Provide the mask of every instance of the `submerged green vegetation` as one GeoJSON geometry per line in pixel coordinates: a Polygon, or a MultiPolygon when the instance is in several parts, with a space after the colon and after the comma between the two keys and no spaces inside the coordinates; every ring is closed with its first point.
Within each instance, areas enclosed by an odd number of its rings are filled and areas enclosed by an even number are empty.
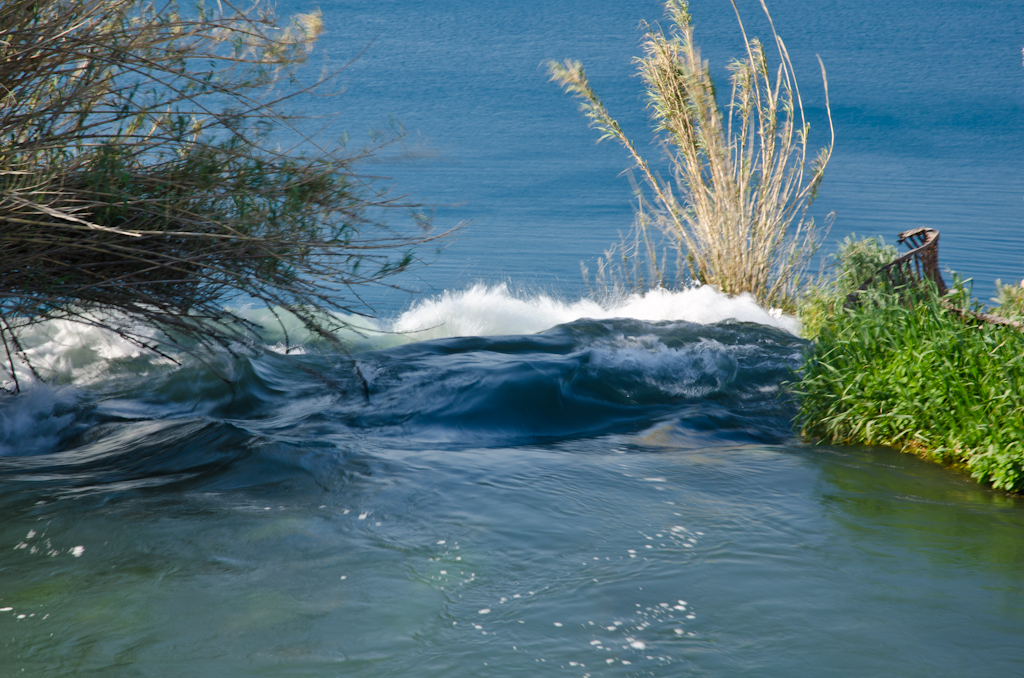
{"type": "MultiPolygon", "coordinates": [[[[834,281],[810,295],[803,306],[804,328],[812,341],[800,380],[791,386],[800,401],[800,426],[804,436],[831,444],[887,445],[966,470],[977,480],[1008,491],[1024,491],[1024,334],[1017,327],[981,322],[950,309],[981,311],[965,284],[958,282],[943,296],[929,282],[897,288],[883,281],[855,294],[857,303],[848,303],[848,296],[881,265],[895,259],[896,250],[873,239],[847,241],[837,255],[837,273],[834,281]]],[[[1009,309],[1003,306],[995,310],[1007,316],[1009,309]]]]}

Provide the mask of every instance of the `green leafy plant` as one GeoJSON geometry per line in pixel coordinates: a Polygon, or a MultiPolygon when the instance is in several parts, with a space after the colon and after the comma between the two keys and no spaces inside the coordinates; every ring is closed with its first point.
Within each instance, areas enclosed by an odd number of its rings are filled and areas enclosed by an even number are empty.
{"type": "Polygon", "coordinates": [[[834,320],[847,302],[848,295],[854,292],[879,269],[897,259],[898,251],[894,246],[885,244],[882,238],[869,238],[857,239],[855,235],[846,237],[830,260],[831,275],[823,275],[816,285],[810,286],[800,300],[799,313],[802,335],[813,340],[824,324],[834,320]]]}
{"type": "Polygon", "coordinates": [[[966,285],[959,281],[942,297],[930,281],[895,290],[883,282],[859,293],[857,304],[845,305],[846,295],[870,269],[895,254],[876,241],[847,241],[838,256],[836,283],[824,294],[827,312],[822,314],[798,382],[790,386],[799,399],[801,432],[807,437],[833,444],[888,445],[963,468],[978,480],[1009,491],[1024,491],[1024,333],[1011,326],[980,322],[972,315],[949,310],[981,311],[966,285]]]}
{"type": "Polygon", "coordinates": [[[51,319],[66,319],[107,329],[157,352],[165,345],[225,345],[259,332],[259,327],[227,308],[231,301],[260,302],[279,313],[295,315],[312,334],[332,341],[345,313],[365,313],[356,290],[413,265],[412,247],[432,237],[426,230],[396,231],[384,224],[384,213],[400,204],[354,169],[376,147],[354,152],[303,135],[286,109],[297,96],[320,94],[335,75],[329,71],[306,86],[297,84],[323,24],[317,11],[280,22],[270,9],[257,3],[242,9],[223,3],[184,10],[173,1],[153,4],[145,0],[8,0],[0,5],[0,266],[0,332],[13,376],[17,356],[32,366],[20,339],[28,328],[51,319]]]}
{"type": "MultiPolygon", "coordinates": [[[[686,1],[670,0],[665,7],[672,26],[668,33],[650,25],[638,63],[659,144],[666,150],[674,182],[662,179],[652,164],[641,155],[591,87],[580,61],[548,62],[551,78],[581,101],[581,109],[603,138],[617,140],[629,153],[641,180],[635,234],[607,253],[597,276],[619,288],[640,291],[687,279],[716,286],[725,293],[752,293],[760,304],[794,311],[808,266],[823,236],[805,212],[814,198],[833,148],[833,140],[812,159],[808,150],[809,130],[788,50],[772,26],[772,39],[779,65],[770,68],[763,43],[748,38],[740,20],[747,56],[730,64],[732,92],[728,105],[722,109],[706,62],[701,59],[686,1]],[[659,230],[673,255],[673,269],[652,229],[659,230]]],[[[827,111],[827,81],[822,67],[827,111]]]]}

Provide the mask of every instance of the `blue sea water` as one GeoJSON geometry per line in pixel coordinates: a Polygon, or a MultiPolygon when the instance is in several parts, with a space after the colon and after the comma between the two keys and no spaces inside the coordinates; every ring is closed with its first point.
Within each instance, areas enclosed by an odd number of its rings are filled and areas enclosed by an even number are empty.
{"type": "MultiPolygon", "coordinates": [[[[346,95],[323,105],[339,113],[339,119],[356,139],[368,128],[384,126],[392,115],[409,129],[408,146],[421,159],[377,165],[382,174],[395,177],[398,192],[437,206],[438,226],[471,223],[410,286],[424,292],[498,280],[572,296],[583,291],[579,262],[593,269],[597,257],[631,225],[633,208],[626,153],[609,141],[599,145],[573,100],[548,81],[543,61],[581,59],[596,90],[639,147],[657,159],[632,58],[638,54],[642,21],[662,21],[664,9],[659,2],[454,2],[440,5],[402,1],[323,4],[328,30],[323,40],[337,64],[367,49],[345,73],[346,95]]],[[[812,128],[812,147],[822,147],[828,139],[817,55],[826,66],[836,139],[835,152],[811,214],[821,222],[834,211],[836,219],[826,251],[849,234],[879,235],[894,243],[898,232],[921,225],[941,229],[942,266],[975,280],[977,296],[986,301],[994,292],[994,280],[1017,281],[1024,277],[1024,155],[1024,2],[814,2],[783,0],[769,6],[793,59],[812,128]]],[[[728,82],[725,67],[744,47],[728,0],[700,0],[690,4],[698,41],[722,91],[728,82]]],[[[749,34],[764,36],[768,32],[757,1],[738,2],[749,34]]]]}
{"type": "MultiPolygon", "coordinates": [[[[890,450],[807,446],[793,435],[794,406],[782,387],[800,365],[803,348],[794,320],[704,288],[601,301],[589,299],[579,271],[631,226],[632,196],[622,149],[596,141],[573,103],[545,76],[544,59],[578,58],[630,135],[652,152],[639,84],[632,71],[643,21],[662,18],[658,2],[383,2],[319,2],[327,29],[319,51],[342,71],[343,96],[304,103],[307,114],[336,117],[356,147],[394,115],[410,133],[362,169],[393,180],[394,192],[433,206],[438,230],[468,221],[425,266],[397,281],[409,291],[367,290],[378,320],[353,318],[349,357],[309,342],[289,354],[276,339],[178,366],[95,330],[51,322],[25,341],[50,378],[0,402],[0,676],[577,676],[1003,676],[1024,674],[1024,504],[951,471],[890,450]]],[[[1023,277],[1024,2],[775,2],[770,9],[797,67],[814,135],[824,143],[823,103],[815,54],[827,67],[837,147],[813,211],[819,219],[836,212],[833,242],[850,233],[886,236],[922,224],[942,229],[941,262],[975,281],[978,297],[991,296],[994,280],[1023,277]]],[[[690,6],[704,54],[720,82],[741,44],[728,0],[695,0],[690,6]]],[[[738,2],[749,33],[765,35],[757,2],[738,2]]],[[[307,11],[315,5],[289,1],[281,11],[307,11]]]]}

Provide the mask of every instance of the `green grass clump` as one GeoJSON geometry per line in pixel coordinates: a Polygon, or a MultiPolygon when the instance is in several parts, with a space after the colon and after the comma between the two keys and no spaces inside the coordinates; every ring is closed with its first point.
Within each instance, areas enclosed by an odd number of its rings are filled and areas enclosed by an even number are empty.
{"type": "Polygon", "coordinates": [[[846,309],[844,302],[855,277],[842,278],[875,255],[888,255],[879,243],[848,243],[839,256],[841,272],[832,288],[810,300],[808,307],[815,315],[814,340],[803,367],[803,379],[793,387],[800,399],[800,419],[803,435],[831,444],[888,445],[964,469],[978,480],[1007,491],[1024,491],[1024,334],[1015,328],[964,320],[942,304],[977,310],[966,288],[960,283],[942,299],[932,287],[896,290],[873,287],[859,294],[859,303],[846,309]]]}
{"type": "Polygon", "coordinates": [[[878,269],[895,260],[899,253],[894,246],[885,244],[883,239],[868,238],[858,239],[848,235],[833,258],[833,276],[808,289],[800,304],[799,313],[803,335],[807,338],[814,339],[826,323],[830,322],[846,303],[848,295],[858,289],[862,282],[872,277],[878,269]]]}

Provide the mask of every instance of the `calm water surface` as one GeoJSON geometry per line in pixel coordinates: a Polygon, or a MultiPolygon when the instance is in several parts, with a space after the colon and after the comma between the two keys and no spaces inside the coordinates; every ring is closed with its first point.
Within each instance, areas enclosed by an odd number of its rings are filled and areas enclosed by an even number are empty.
{"type": "MultiPolygon", "coordinates": [[[[323,104],[358,139],[365,128],[384,126],[392,113],[409,129],[407,152],[419,160],[378,165],[381,173],[398,178],[399,192],[436,205],[442,226],[468,219],[471,224],[432,265],[408,284],[424,292],[499,280],[570,296],[583,293],[579,262],[590,265],[633,221],[626,153],[607,141],[599,145],[573,100],[548,81],[543,61],[568,58],[581,59],[596,90],[636,143],[656,161],[633,59],[639,52],[640,20],[659,21],[665,13],[660,2],[502,2],[451,0],[441,4],[355,0],[322,4],[329,31],[323,41],[336,64],[370,47],[346,74],[347,95],[323,104]]],[[[848,234],[881,235],[893,243],[898,232],[925,224],[942,230],[942,265],[974,279],[979,298],[991,298],[995,278],[1018,281],[1024,276],[1024,37],[1024,1],[913,0],[908,2],[774,0],[769,7],[793,57],[812,130],[812,147],[826,144],[827,132],[817,54],[827,67],[837,146],[812,213],[821,223],[831,211],[836,215],[828,249],[848,234]]],[[[729,0],[694,0],[690,5],[698,41],[722,92],[727,89],[726,64],[744,49],[729,0]]],[[[738,0],[750,35],[768,33],[757,1],[738,0]]]]}
{"type": "MultiPolygon", "coordinates": [[[[584,300],[579,261],[591,263],[631,222],[624,154],[596,138],[539,66],[544,59],[577,57],[632,136],[647,143],[645,116],[629,60],[637,52],[639,20],[661,17],[658,2],[384,2],[321,2],[329,32],[323,45],[336,64],[371,46],[344,74],[347,94],[310,112],[337,112],[355,139],[393,113],[411,131],[406,144],[368,169],[396,179],[397,190],[438,206],[437,225],[472,222],[430,265],[402,282],[418,294],[370,294],[383,319],[350,340],[366,391],[346,358],[316,348],[282,356],[280,346],[252,346],[240,356],[175,367],[94,332],[54,324],[30,342],[55,379],[0,405],[0,676],[866,676],[1007,676],[1024,674],[1024,510],[1020,500],[984,489],[956,473],[888,450],[801,446],[791,433],[794,408],[781,387],[799,366],[803,345],[790,321],[706,290],[656,294],[603,306],[584,300]]],[[[1024,4],[1017,2],[777,2],[771,8],[798,65],[815,133],[823,130],[814,53],[828,66],[838,146],[814,213],[838,212],[832,240],[849,232],[886,235],[920,224],[941,228],[943,263],[975,279],[978,296],[990,296],[993,281],[1024,276],[1024,67],[1024,4]]],[[[699,0],[691,4],[699,39],[717,74],[740,46],[728,2],[699,0]]],[[[752,33],[764,33],[753,2],[740,2],[752,33]]]]}

